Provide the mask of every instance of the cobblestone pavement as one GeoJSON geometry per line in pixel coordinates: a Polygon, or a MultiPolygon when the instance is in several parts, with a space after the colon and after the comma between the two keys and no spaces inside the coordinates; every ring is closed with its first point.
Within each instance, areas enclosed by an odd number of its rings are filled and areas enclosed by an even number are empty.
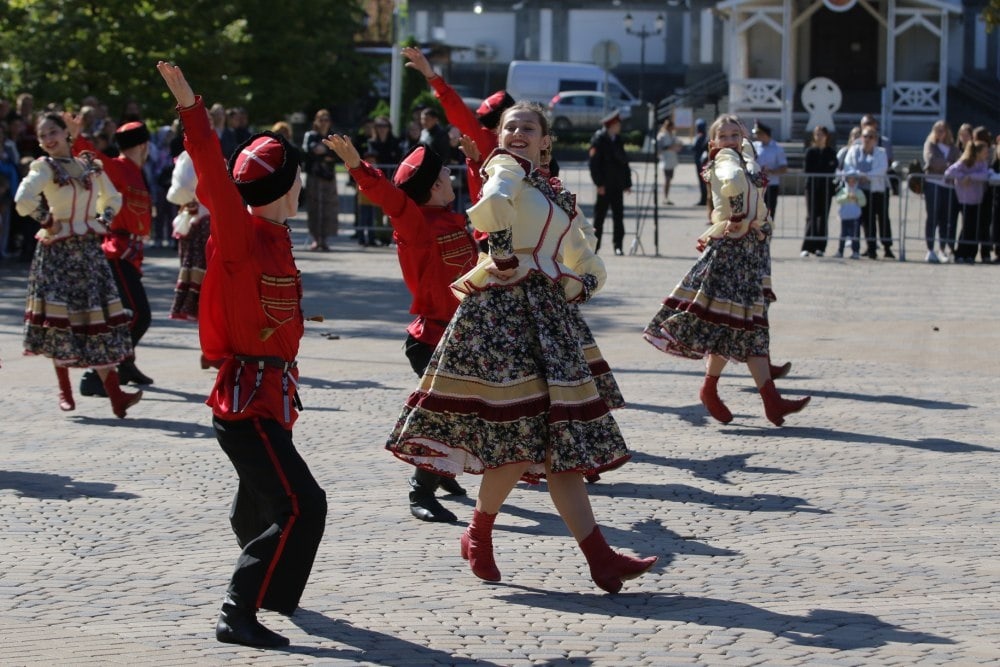
{"type": "MultiPolygon", "coordinates": [[[[78,397],[75,413],[58,411],[54,373],[47,361],[20,356],[25,264],[0,263],[0,412],[3,416],[0,474],[0,663],[7,665],[690,665],[992,665],[1000,661],[1000,606],[998,444],[1000,312],[996,288],[1000,267],[800,258],[795,240],[775,240],[773,275],[779,300],[771,309],[774,359],[795,364],[779,388],[790,397],[813,396],[811,405],[780,428],[769,425],[744,365],[729,368],[720,390],[737,418],[725,427],[709,419],[698,399],[702,364],[668,357],[642,341],[640,331],[695,258],[694,240],[703,228],[690,165],[681,165],[671,198],[679,205],[662,207],[658,246],[647,217],[635,255],[606,256],[608,286],[584,311],[630,405],[616,414],[635,458],[591,488],[596,512],[610,543],[627,552],[660,555],[658,566],[611,597],[591,583],[584,559],[552,507],[544,486],[517,486],[496,525],[496,554],[504,582],[488,586],[474,577],[458,553],[458,538],[470,514],[479,478],[460,477],[472,497],[442,500],[461,517],[456,525],[426,524],[410,518],[406,500],[408,468],[381,449],[414,378],[400,348],[409,304],[391,248],[359,248],[343,228],[330,253],[297,252],[304,275],[306,315],[323,314],[325,323],[310,323],[301,350],[303,412],[295,441],[330,498],[328,526],[300,611],[290,618],[263,612],[262,621],[293,640],[286,651],[265,651],[217,643],[211,632],[237,548],[226,518],[236,476],[214,440],[204,399],[214,375],[199,368],[196,329],[167,319],[177,260],[168,250],[151,250],[145,280],[154,308],[154,323],[139,350],[139,366],[157,381],[124,421],[116,419],[105,399],[78,397]]],[[[304,223],[294,223],[299,248],[304,244],[304,223]]]]}

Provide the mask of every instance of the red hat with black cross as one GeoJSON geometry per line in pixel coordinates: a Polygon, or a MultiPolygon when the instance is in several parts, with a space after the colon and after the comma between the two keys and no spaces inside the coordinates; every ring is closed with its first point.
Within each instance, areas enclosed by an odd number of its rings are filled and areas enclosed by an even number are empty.
{"type": "Polygon", "coordinates": [[[430,191],[440,175],[443,163],[440,157],[432,150],[423,145],[417,145],[403,160],[397,168],[393,176],[393,182],[412,199],[420,205],[428,200],[430,191]]]}
{"type": "Polygon", "coordinates": [[[273,132],[265,131],[252,136],[237,148],[230,157],[228,166],[229,174],[246,203],[252,206],[262,206],[277,200],[289,191],[298,173],[300,158],[299,151],[282,136],[273,132]]]}
{"type": "Polygon", "coordinates": [[[495,129],[499,123],[502,113],[508,108],[514,105],[515,101],[506,90],[501,90],[494,93],[482,101],[476,113],[481,125],[488,129],[495,129]]]}

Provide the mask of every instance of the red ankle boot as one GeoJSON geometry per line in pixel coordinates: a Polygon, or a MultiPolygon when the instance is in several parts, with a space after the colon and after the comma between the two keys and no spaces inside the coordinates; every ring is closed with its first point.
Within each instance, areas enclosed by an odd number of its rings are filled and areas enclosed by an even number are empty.
{"type": "Polygon", "coordinates": [[[126,417],[127,409],[139,402],[143,394],[141,390],[135,393],[127,393],[122,391],[120,387],[118,374],[116,370],[110,369],[106,377],[103,382],[106,392],[111,402],[114,414],[121,419],[126,417]]]}
{"type": "Polygon", "coordinates": [[[777,366],[771,363],[770,357],[768,357],[769,370],[771,379],[775,380],[783,378],[789,374],[793,363],[789,361],[780,366],[777,366]]]}
{"type": "Polygon", "coordinates": [[[59,406],[61,411],[71,411],[75,410],[75,403],[72,391],[72,387],[67,367],[56,367],[55,370],[57,376],[59,387],[59,406]]]}
{"type": "Polygon", "coordinates": [[[722,401],[717,392],[717,385],[719,380],[719,376],[713,376],[706,374],[703,386],[700,392],[700,399],[712,417],[724,424],[727,424],[732,421],[733,417],[732,413],[722,401]]]}
{"type": "Polygon", "coordinates": [[[764,403],[765,412],[766,418],[777,426],[781,426],[784,421],[784,416],[801,411],[810,401],[811,397],[795,400],[790,400],[782,398],[778,392],[772,380],[768,380],[765,384],[759,391],[764,403]]]}
{"type": "Polygon", "coordinates": [[[497,582],[501,581],[501,574],[494,561],[492,546],[492,529],[497,515],[484,513],[474,509],[474,518],[460,538],[462,558],[469,561],[471,569],[476,576],[486,581],[497,582]]]}
{"type": "Polygon", "coordinates": [[[599,527],[595,526],[594,530],[580,545],[590,567],[590,573],[595,583],[604,590],[610,593],[618,593],[622,587],[624,580],[633,579],[638,577],[650,569],[659,558],[655,556],[641,559],[618,553],[612,550],[604,539],[599,527]]]}

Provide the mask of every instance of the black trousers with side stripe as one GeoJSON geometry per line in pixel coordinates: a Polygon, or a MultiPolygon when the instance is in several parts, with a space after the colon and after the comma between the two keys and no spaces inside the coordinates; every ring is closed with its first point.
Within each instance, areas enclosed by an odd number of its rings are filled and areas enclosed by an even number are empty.
{"type": "Polygon", "coordinates": [[[262,608],[290,614],[297,608],[324,531],[327,508],[326,496],[293,445],[292,433],[275,420],[259,418],[224,420],[216,417],[212,419],[217,439],[239,475],[239,485],[232,503],[230,521],[242,551],[237,561],[227,592],[238,606],[256,609],[262,608]]]}

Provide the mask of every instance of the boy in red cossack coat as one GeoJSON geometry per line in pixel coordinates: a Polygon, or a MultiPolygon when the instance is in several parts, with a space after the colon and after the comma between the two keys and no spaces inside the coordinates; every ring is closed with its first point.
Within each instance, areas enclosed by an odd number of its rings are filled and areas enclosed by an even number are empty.
{"type": "MultiPolygon", "coordinates": [[[[331,135],[323,141],[343,160],[361,192],[383,209],[390,221],[404,280],[413,298],[410,312],[416,316],[407,329],[406,354],[414,371],[421,377],[459,303],[450,286],[453,281],[474,267],[478,260],[478,247],[467,227],[466,215],[452,211],[451,205],[455,198],[449,171],[435,153],[423,146],[418,146],[406,156],[394,173],[392,183],[379,170],[364,162],[348,136],[331,135]]],[[[411,489],[409,495],[411,515],[421,520],[435,522],[453,522],[458,519],[436,499],[435,492],[439,486],[453,495],[466,495],[465,491],[454,478],[442,476],[421,468],[416,468],[409,482],[411,489]]]]}
{"type": "Polygon", "coordinates": [[[288,639],[266,628],[256,618],[261,607],[291,616],[297,608],[323,534],[327,509],[326,497],[292,443],[292,430],[300,405],[296,390],[298,375],[296,357],[304,328],[301,304],[302,286],[292,252],[292,240],[286,220],[297,212],[300,189],[298,150],[277,133],[256,133],[234,151],[227,166],[219,157],[221,150],[200,96],[196,97],[180,69],[162,61],[156,66],[173,94],[185,129],[185,147],[192,159],[198,179],[197,198],[210,210],[212,223],[207,266],[199,311],[199,333],[204,356],[222,362],[207,404],[212,407],[215,436],[237,471],[240,483],[229,518],[242,549],[215,628],[218,641],[262,647],[287,646],[288,639]]]}

